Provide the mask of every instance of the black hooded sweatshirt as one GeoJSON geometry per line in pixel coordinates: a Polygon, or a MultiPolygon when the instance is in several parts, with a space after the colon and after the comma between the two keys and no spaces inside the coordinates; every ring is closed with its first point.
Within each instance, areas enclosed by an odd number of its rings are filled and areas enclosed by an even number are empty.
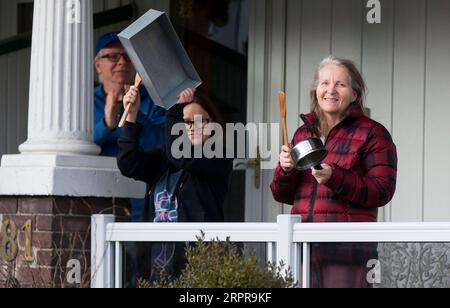
{"type": "Polygon", "coordinates": [[[175,159],[171,152],[172,144],[181,136],[172,136],[171,131],[173,126],[178,123],[183,123],[183,110],[186,104],[177,104],[167,112],[166,135],[166,147],[146,152],[142,151],[139,147],[139,136],[142,129],[141,125],[127,122],[122,135],[118,142],[119,146],[118,167],[124,176],[147,183],[149,189],[146,195],[146,200],[142,217],[144,222],[153,222],[155,215],[154,197],[153,193],[156,182],[168,172],[173,173],[183,170],[183,175],[178,185],[176,195],[178,203],[178,222],[224,222],[223,204],[227,194],[230,176],[232,169],[232,160],[224,158],[218,158],[208,159],[204,157],[199,159],[191,158],[175,159]]]}

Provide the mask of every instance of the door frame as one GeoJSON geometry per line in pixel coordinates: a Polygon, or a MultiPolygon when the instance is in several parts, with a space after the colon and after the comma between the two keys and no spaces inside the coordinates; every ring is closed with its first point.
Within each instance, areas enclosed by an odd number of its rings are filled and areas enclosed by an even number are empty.
{"type": "MultiPolygon", "coordinates": [[[[286,73],[286,0],[250,0],[249,50],[247,117],[247,123],[279,123],[278,92],[285,89],[286,73]]],[[[277,215],[285,213],[284,206],[274,201],[272,194],[269,188],[275,170],[262,170],[260,190],[255,188],[255,169],[246,169],[245,222],[275,222],[277,215]]],[[[259,146],[268,146],[264,144],[259,146]]]]}

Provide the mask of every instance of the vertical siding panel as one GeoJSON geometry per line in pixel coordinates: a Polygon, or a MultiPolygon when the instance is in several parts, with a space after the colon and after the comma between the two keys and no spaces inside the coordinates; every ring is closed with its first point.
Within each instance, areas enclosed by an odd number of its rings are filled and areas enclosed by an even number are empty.
{"type": "Polygon", "coordinates": [[[392,221],[422,221],[423,193],[423,150],[424,110],[425,36],[425,0],[396,0],[395,5],[395,36],[394,69],[394,97],[393,132],[398,148],[399,160],[397,193],[394,199],[395,205],[392,209],[392,221]]]}
{"type": "MultiPolygon", "coordinates": [[[[154,9],[167,12],[168,14],[170,11],[170,0],[135,0],[136,5],[137,3],[139,13],[140,15],[144,14],[147,10],[152,9],[154,9]]],[[[259,0],[262,1],[266,1],[264,0],[259,0]]]]}
{"type": "Polygon", "coordinates": [[[7,153],[7,134],[8,133],[7,126],[7,108],[8,110],[7,101],[7,94],[8,90],[7,85],[7,55],[0,55],[0,67],[2,68],[0,71],[0,111],[1,109],[0,116],[0,156],[7,153]]]}
{"type": "MultiPolygon", "coordinates": [[[[300,77],[301,67],[301,33],[302,0],[287,0],[287,15],[286,44],[286,77],[285,86],[287,102],[287,116],[288,134],[290,141],[293,137],[293,136],[300,123],[299,113],[300,115],[301,89],[301,81],[300,77]]],[[[283,214],[290,214],[291,206],[287,205],[283,205],[283,214]]]]}
{"type": "Polygon", "coordinates": [[[272,21],[268,23],[270,28],[269,32],[270,37],[269,70],[269,79],[270,103],[268,104],[267,117],[266,121],[269,123],[278,122],[280,121],[278,104],[278,91],[285,89],[286,71],[285,72],[286,61],[286,0],[268,0],[270,13],[272,21]]]}
{"type": "MultiPolygon", "coordinates": [[[[101,29],[96,29],[94,30],[94,34],[95,42],[97,42],[97,39],[102,35],[106,33],[113,32],[121,31],[127,27],[130,23],[131,22],[120,22],[122,23],[118,23],[100,28],[101,29]]],[[[103,5],[97,5],[97,8],[98,12],[101,12],[117,8],[123,5],[124,5],[128,4],[133,2],[132,1],[114,0],[107,0],[103,1],[98,1],[103,5]]]]}
{"type": "Polygon", "coordinates": [[[157,0],[157,3],[155,7],[160,10],[163,11],[168,12],[166,13],[170,14],[170,0],[157,0]]]}
{"type": "Polygon", "coordinates": [[[27,138],[28,114],[29,83],[30,77],[30,67],[31,49],[30,48],[19,51],[18,75],[17,90],[18,95],[17,108],[17,146],[25,142],[27,138]]]}
{"type": "Polygon", "coordinates": [[[331,32],[332,6],[330,0],[319,0],[315,1],[303,1],[301,36],[301,74],[300,78],[301,90],[301,97],[300,112],[304,113],[308,113],[310,109],[310,101],[309,92],[313,79],[316,68],[320,61],[331,53],[331,32]]]}
{"type": "Polygon", "coordinates": [[[156,9],[155,8],[153,5],[153,2],[155,1],[143,0],[136,0],[134,1],[138,9],[138,15],[142,15],[144,13],[148,10],[152,8],[156,9]]]}
{"type": "MultiPolygon", "coordinates": [[[[249,122],[260,123],[264,123],[263,111],[266,99],[266,65],[265,56],[267,47],[266,26],[266,1],[256,0],[250,0],[249,40],[248,90],[247,119],[249,122]]],[[[246,176],[246,184],[247,190],[245,204],[245,216],[247,222],[259,222],[264,221],[262,214],[266,201],[262,196],[262,190],[254,190],[254,172],[247,169],[246,176]]],[[[271,203],[272,198],[266,200],[271,203]]]]}
{"type": "Polygon", "coordinates": [[[17,94],[16,89],[17,81],[17,77],[18,53],[12,53],[8,55],[7,71],[8,71],[6,84],[8,88],[7,101],[7,118],[6,120],[8,133],[7,134],[7,154],[13,154],[18,152],[17,143],[17,117],[16,119],[17,111],[17,94]]]}
{"type": "Polygon", "coordinates": [[[361,66],[361,50],[363,10],[362,0],[333,0],[332,37],[332,46],[331,53],[336,56],[350,59],[354,61],[357,65],[361,66]]]}
{"type": "Polygon", "coordinates": [[[120,0],[107,0],[105,5],[105,9],[108,10],[108,9],[112,9],[116,8],[120,6],[120,0]]]}
{"type": "MultiPolygon", "coordinates": [[[[268,54],[269,67],[268,76],[268,98],[265,123],[280,123],[279,107],[278,100],[278,92],[285,88],[286,73],[285,69],[286,65],[286,0],[268,0],[268,15],[271,20],[267,22],[268,28],[268,34],[270,50],[268,54]]],[[[279,206],[273,206],[268,203],[268,207],[263,208],[264,211],[263,216],[268,221],[276,221],[276,218],[282,210],[279,206]]],[[[263,187],[269,187],[273,175],[273,171],[266,171],[264,175],[263,187]]],[[[263,189],[263,198],[266,200],[273,200],[270,189],[263,189]]]]}
{"type": "Polygon", "coordinates": [[[0,14],[2,15],[0,19],[0,27],[1,33],[0,39],[8,38],[17,34],[17,1],[12,1],[1,1],[2,5],[0,14]]]}
{"type": "Polygon", "coordinates": [[[7,12],[8,12],[8,6],[10,1],[0,1],[0,12],[1,16],[0,21],[0,40],[5,39],[7,36],[7,32],[6,34],[7,29],[7,25],[9,20],[8,14],[4,13],[7,12]]]}
{"type": "MultiPolygon", "coordinates": [[[[392,133],[392,113],[393,103],[392,99],[393,67],[394,29],[394,8],[393,1],[389,0],[382,1],[382,20],[381,24],[369,24],[363,21],[362,73],[368,86],[367,106],[371,111],[371,117],[382,124],[392,133]]],[[[390,209],[392,205],[388,205],[383,209],[379,211],[379,220],[387,222],[391,221],[390,209]]]]}
{"type": "Polygon", "coordinates": [[[450,114],[450,81],[449,77],[450,67],[449,57],[450,53],[450,42],[449,38],[450,28],[450,0],[432,0],[428,1],[427,62],[426,88],[425,147],[425,154],[424,221],[450,221],[450,181],[449,177],[450,171],[450,140],[449,136],[450,128],[450,123],[448,119],[450,114]]]}
{"type": "Polygon", "coordinates": [[[4,37],[4,27],[5,29],[4,21],[4,17],[6,10],[5,5],[6,1],[0,1],[0,12],[1,16],[0,21],[0,39],[1,41],[4,37]]]}
{"type": "MultiPolygon", "coordinates": [[[[103,12],[104,10],[104,5],[103,0],[93,0],[93,10],[94,14],[96,13],[103,12]]],[[[102,30],[104,29],[94,29],[94,47],[97,42],[99,38],[101,35],[106,33],[107,32],[102,30]]],[[[97,77],[95,73],[96,79],[97,77]]],[[[94,56],[96,56],[95,54],[94,56]]]]}
{"type": "Polygon", "coordinates": [[[286,42],[286,81],[285,85],[287,98],[287,108],[288,112],[287,117],[289,137],[291,140],[300,123],[299,115],[300,111],[301,91],[300,87],[301,81],[300,75],[301,69],[301,45],[302,33],[301,31],[302,1],[296,0],[287,0],[287,19],[286,42]]]}
{"type": "Polygon", "coordinates": [[[103,1],[104,0],[93,0],[93,12],[95,13],[102,12],[104,10],[103,1]]]}

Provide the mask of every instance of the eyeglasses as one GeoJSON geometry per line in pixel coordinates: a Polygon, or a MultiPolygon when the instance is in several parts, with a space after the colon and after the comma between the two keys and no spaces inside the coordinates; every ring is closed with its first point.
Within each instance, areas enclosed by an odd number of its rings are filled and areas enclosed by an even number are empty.
{"type": "Polygon", "coordinates": [[[201,125],[199,125],[200,123],[200,121],[194,121],[184,120],[184,123],[188,129],[193,129],[191,128],[197,129],[201,129],[205,127],[206,125],[210,123],[210,121],[209,119],[205,119],[201,121],[201,125]]]}
{"type": "Polygon", "coordinates": [[[131,62],[131,61],[127,54],[123,53],[111,53],[103,55],[99,58],[103,59],[107,59],[111,61],[112,62],[116,63],[120,61],[120,60],[122,56],[126,62],[131,62]]]}

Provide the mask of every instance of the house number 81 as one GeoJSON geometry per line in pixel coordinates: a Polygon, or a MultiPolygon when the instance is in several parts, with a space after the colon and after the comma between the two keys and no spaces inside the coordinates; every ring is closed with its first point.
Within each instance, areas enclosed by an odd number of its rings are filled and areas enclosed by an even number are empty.
{"type": "MultiPolygon", "coordinates": [[[[18,252],[17,235],[17,228],[13,221],[10,220],[6,220],[3,225],[1,229],[0,253],[0,257],[7,262],[11,262],[15,260],[17,256],[18,252]]],[[[24,257],[25,261],[29,262],[33,262],[32,245],[32,222],[33,221],[29,220],[24,223],[23,229],[25,232],[25,246],[24,257]]]]}

